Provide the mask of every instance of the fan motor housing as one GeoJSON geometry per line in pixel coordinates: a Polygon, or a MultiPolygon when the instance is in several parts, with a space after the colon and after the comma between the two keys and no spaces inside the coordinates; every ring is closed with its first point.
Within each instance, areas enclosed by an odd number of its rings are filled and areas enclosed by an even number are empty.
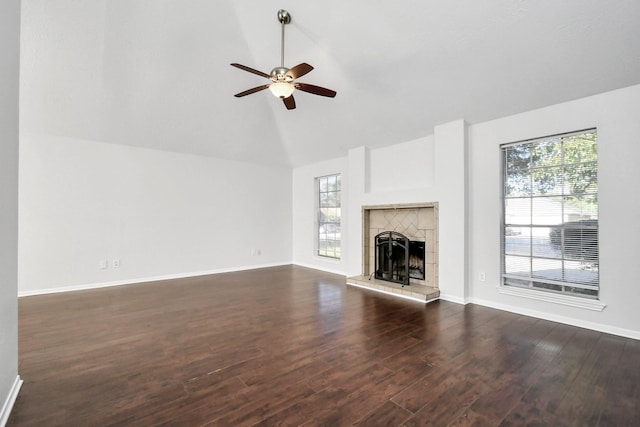
{"type": "Polygon", "coordinates": [[[271,78],[271,80],[276,81],[291,81],[294,79],[290,76],[285,75],[289,72],[289,69],[285,67],[277,67],[272,70],[270,74],[271,78]]]}

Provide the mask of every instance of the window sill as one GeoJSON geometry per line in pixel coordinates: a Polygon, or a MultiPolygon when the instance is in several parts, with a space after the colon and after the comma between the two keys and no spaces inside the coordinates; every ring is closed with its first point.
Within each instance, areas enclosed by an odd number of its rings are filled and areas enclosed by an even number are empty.
{"type": "Polygon", "coordinates": [[[497,289],[500,294],[508,295],[548,302],[589,310],[601,312],[607,305],[601,301],[575,297],[528,289],[514,287],[500,286],[497,289]]]}
{"type": "Polygon", "coordinates": [[[314,259],[321,262],[325,262],[330,264],[334,264],[338,265],[342,263],[341,258],[337,258],[322,256],[316,254],[315,256],[314,254],[314,259]]]}

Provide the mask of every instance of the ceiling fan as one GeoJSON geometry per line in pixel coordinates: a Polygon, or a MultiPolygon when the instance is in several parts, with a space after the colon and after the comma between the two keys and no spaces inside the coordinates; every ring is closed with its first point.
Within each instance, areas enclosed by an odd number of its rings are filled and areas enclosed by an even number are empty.
{"type": "Polygon", "coordinates": [[[270,79],[273,83],[258,86],[233,95],[236,97],[243,97],[263,90],[269,88],[272,93],[283,100],[284,104],[288,110],[295,109],[296,105],[293,93],[295,89],[313,94],[332,98],[336,96],[335,91],[318,86],[295,81],[296,79],[305,75],[311,71],[313,67],[306,63],[301,63],[289,69],[284,66],[284,49],[285,25],[291,23],[291,16],[287,10],[279,10],[277,16],[279,21],[282,25],[281,50],[281,62],[280,66],[273,69],[270,74],[265,73],[249,67],[236,63],[230,65],[248,72],[270,79]]]}

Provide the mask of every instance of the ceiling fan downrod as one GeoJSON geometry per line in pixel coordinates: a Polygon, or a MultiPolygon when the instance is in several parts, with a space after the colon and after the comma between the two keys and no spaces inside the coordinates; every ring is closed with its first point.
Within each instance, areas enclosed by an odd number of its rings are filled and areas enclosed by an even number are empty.
{"type": "Polygon", "coordinates": [[[284,55],[285,33],[285,25],[291,23],[291,16],[287,10],[279,9],[277,16],[279,21],[282,25],[281,38],[281,67],[284,68],[284,55]]]}
{"type": "Polygon", "coordinates": [[[281,62],[280,67],[274,68],[271,72],[271,79],[274,81],[286,81],[286,75],[289,69],[285,67],[284,62],[285,31],[285,25],[291,23],[291,16],[288,11],[282,9],[278,11],[277,17],[279,21],[282,25],[281,36],[281,62]]]}

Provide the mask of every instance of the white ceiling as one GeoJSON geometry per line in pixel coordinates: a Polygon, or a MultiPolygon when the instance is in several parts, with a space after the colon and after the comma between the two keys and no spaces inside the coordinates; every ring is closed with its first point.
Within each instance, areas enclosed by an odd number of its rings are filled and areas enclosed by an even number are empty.
{"type": "Polygon", "coordinates": [[[407,141],[431,134],[435,125],[461,118],[475,123],[640,83],[640,0],[441,0],[379,1],[291,0],[22,0],[21,131],[39,132],[245,161],[296,166],[346,155],[347,149],[364,145],[376,147],[407,141]],[[237,99],[233,94],[269,81],[228,65],[234,61],[268,73],[280,63],[280,24],[275,16],[280,8],[290,11],[293,22],[286,27],[285,66],[308,62],[316,68],[299,80],[337,90],[334,100],[296,91],[297,109],[289,111],[268,90],[237,99]]]}

